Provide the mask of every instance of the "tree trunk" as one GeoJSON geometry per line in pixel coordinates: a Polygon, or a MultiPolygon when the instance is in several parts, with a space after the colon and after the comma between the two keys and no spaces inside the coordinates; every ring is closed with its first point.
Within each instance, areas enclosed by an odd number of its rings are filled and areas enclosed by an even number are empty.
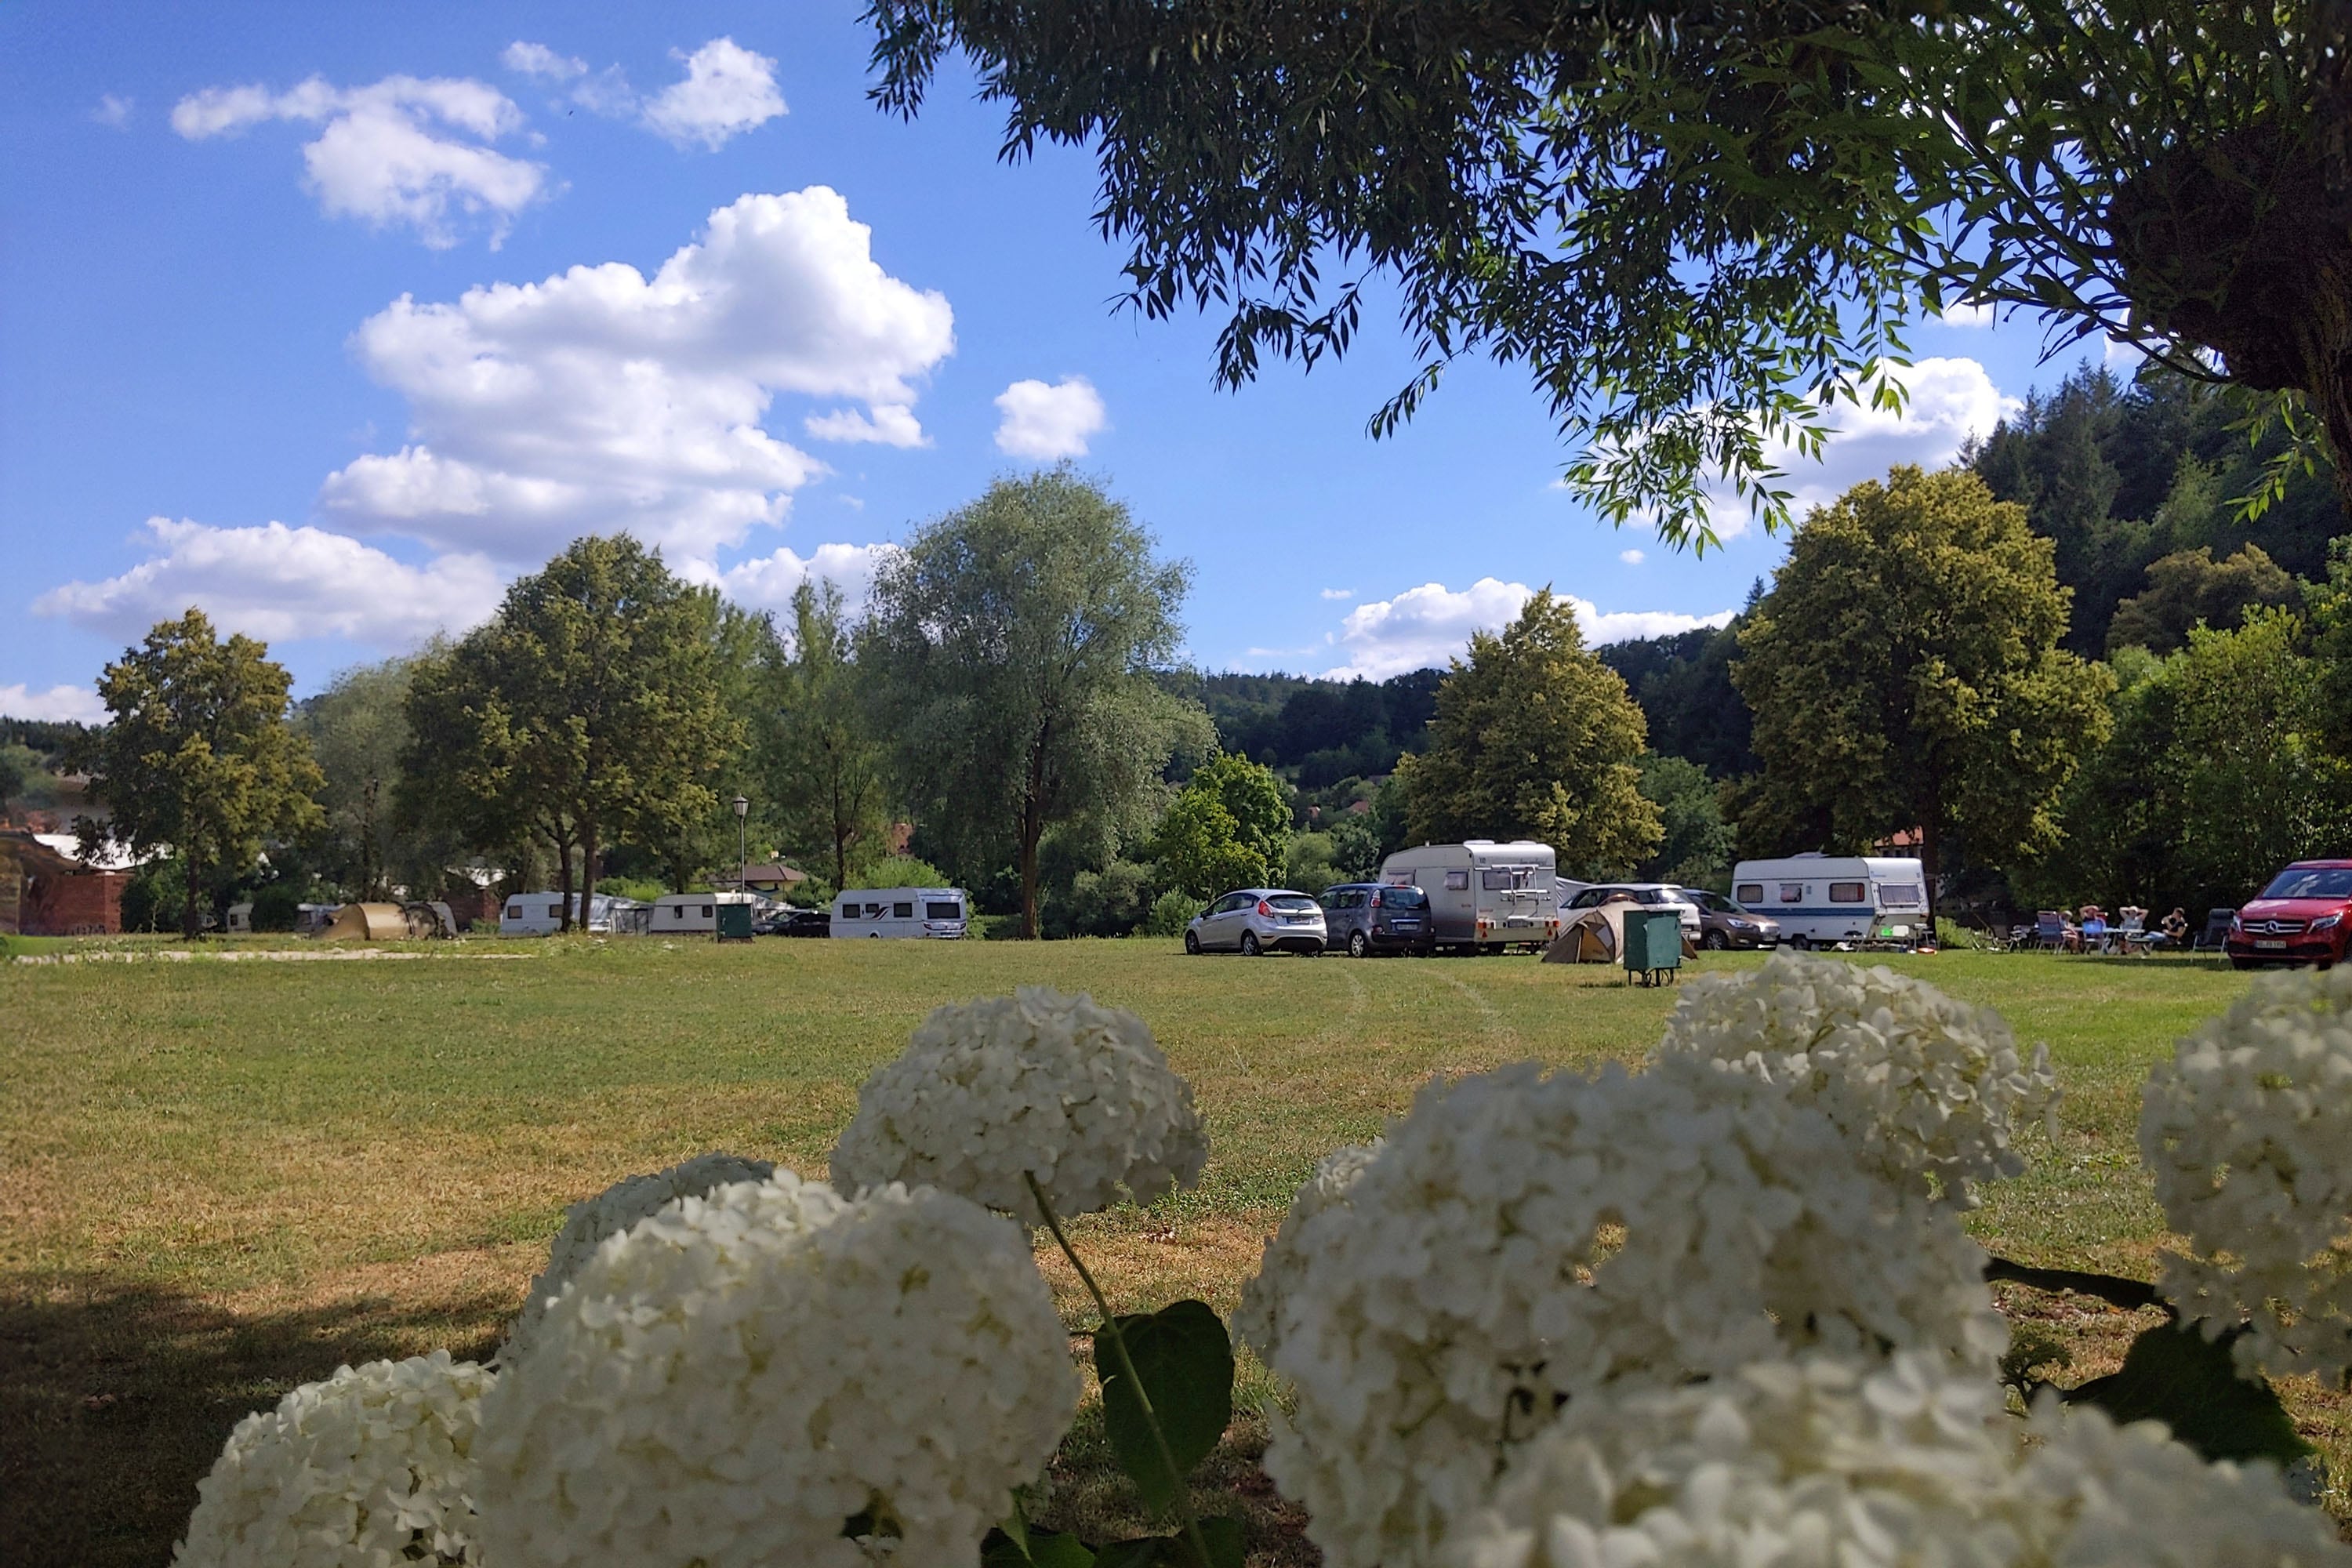
{"type": "Polygon", "coordinates": [[[183,918],[183,935],[184,940],[193,942],[200,936],[197,904],[201,863],[194,853],[184,855],[184,893],[183,918]]]}
{"type": "Polygon", "coordinates": [[[1038,846],[1042,832],[1034,807],[1024,805],[1018,865],[1022,889],[1022,921],[1020,935],[1023,940],[1034,940],[1039,935],[1038,863],[1038,846]]]}
{"type": "Polygon", "coordinates": [[[566,837],[554,837],[554,845],[559,860],[559,886],[561,900],[560,933],[568,933],[572,929],[573,880],[571,845],[566,837]]]}
{"type": "Polygon", "coordinates": [[[1940,798],[1933,807],[1922,816],[1920,841],[1920,856],[1923,872],[1922,894],[1927,912],[1927,930],[1931,938],[1934,932],[1937,900],[1937,884],[1941,850],[1940,798]]]}
{"type": "Polygon", "coordinates": [[[588,922],[588,915],[596,879],[595,870],[599,835],[597,824],[592,819],[584,824],[583,830],[582,866],[582,884],[579,894],[579,925],[584,929],[588,922]]]}

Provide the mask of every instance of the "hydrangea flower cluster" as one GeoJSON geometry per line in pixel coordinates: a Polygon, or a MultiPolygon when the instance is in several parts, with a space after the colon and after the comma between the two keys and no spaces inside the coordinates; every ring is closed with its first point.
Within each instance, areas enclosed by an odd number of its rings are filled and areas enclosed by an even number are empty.
{"type": "Polygon", "coordinates": [[[2223,1015],[2179,1042],[2174,1059],[2154,1069],[2144,1090],[2139,1144],[2170,1226],[2191,1243],[2189,1256],[2165,1256],[2158,1283],[2186,1320],[2201,1320],[2214,1335],[2245,1319],[2251,1327],[2233,1347],[2242,1370],[2352,1377],[2352,972],[2339,969],[2266,978],[2223,1015]]]}
{"type": "Polygon", "coordinates": [[[1449,1568],[1574,1568],[1668,1563],[1710,1568],[1782,1563],[1859,1568],[1939,1563],[1978,1568],[2111,1568],[2126,1563],[2279,1568],[2352,1563],[2322,1512],[2290,1502],[2271,1466],[2210,1465],[2152,1422],[2119,1428],[2095,1408],[2061,1413],[2053,1398],[2037,1410],[2030,1445],[2020,1445],[1990,1380],[1954,1380],[1923,1359],[1903,1354],[1874,1370],[1830,1356],[1760,1364],[1725,1379],[1672,1389],[1651,1388],[1570,1406],[1559,1423],[1523,1450],[1448,1550],[1449,1568]]]}
{"type": "Polygon", "coordinates": [[[199,1484],[200,1501],[173,1557],[179,1568],[360,1568],[399,1562],[479,1562],[471,1481],[480,1400],[495,1381],[491,1371],[437,1351],[427,1356],[341,1368],[329,1379],[294,1388],[272,1412],[251,1414],[236,1426],[210,1473],[199,1484]]]}
{"type": "Polygon", "coordinates": [[[1344,1206],[1349,1191],[1379,1152],[1384,1142],[1376,1138],[1370,1144],[1348,1144],[1320,1159],[1309,1179],[1297,1190],[1284,1222],[1264,1247],[1259,1271],[1245,1283],[1232,1323],[1236,1335],[1269,1358],[1278,1351],[1284,1302],[1297,1287],[1320,1238],[1311,1233],[1319,1230],[1328,1211],[1344,1206]]]}
{"type": "Polygon", "coordinates": [[[1042,1224],[1024,1175],[1033,1173],[1057,1214],[1065,1217],[1108,1208],[1123,1187],[1137,1204],[1150,1205],[1177,1186],[1192,1187],[1206,1162],[1209,1144],[1187,1083],[1171,1069],[1148,1028],[1136,1015],[1043,987],[1023,987],[1013,995],[940,1007],[916,1030],[903,1056],[876,1071],[860,1089],[858,1110],[831,1157],[833,1182],[845,1194],[895,1182],[932,1185],[1042,1224]]]}
{"type": "Polygon", "coordinates": [[[1612,1066],[1594,1077],[1545,1076],[1531,1063],[1426,1089],[1337,1204],[1315,1198],[1278,1252],[1283,1272],[1243,1328],[1297,1397],[1265,1457],[1268,1473],[1313,1516],[1307,1531],[1334,1568],[1438,1563],[1450,1531],[1483,1501],[1497,1466],[1566,1405],[1618,1385],[1664,1386],[1818,1347],[1864,1358],[1904,1348],[1987,1377],[2006,1338],[1980,1276],[1983,1256],[1950,1212],[1871,1173],[1828,1116],[1780,1087],[1685,1054],[1664,1058],[1638,1078],[1612,1066]]]}
{"type": "Polygon", "coordinates": [[[2021,1057],[2009,1026],[1995,1011],[1955,1001],[1932,986],[1887,970],[1782,951],[1746,973],[1706,977],[1689,984],[1669,1021],[1658,1053],[1698,1055],[1787,1085],[1801,1100],[1817,1106],[1859,1143],[1870,1163],[1890,1179],[1933,1192],[1959,1207],[1972,1206],[1974,1183],[2016,1175],[2024,1163],[2010,1146],[2011,1130],[2055,1111],[2055,1079],[2043,1046],[2021,1057]]]}
{"type": "Polygon", "coordinates": [[[771,1163],[710,1152],[653,1173],[633,1174],[567,1209],[565,1222],[551,1246],[549,1264],[530,1284],[522,1308],[499,1356],[502,1364],[510,1364],[526,1352],[547,1306],[609,1237],[620,1234],[679,1197],[702,1194],[729,1183],[766,1180],[775,1170],[771,1163]]]}
{"type": "Polygon", "coordinates": [[[532,1353],[503,1374],[485,1404],[479,1444],[483,1553],[499,1568],[590,1563],[775,1563],[853,1568],[866,1554],[840,1531],[852,1515],[871,1514],[906,1563],[975,1562],[983,1532],[1008,1510],[1012,1489],[1040,1472],[1066,1430],[1080,1392],[1065,1331],[1022,1232],[964,1197],[889,1185],[853,1200],[785,1173],[677,1201],[603,1246],[549,1307],[532,1353]]]}

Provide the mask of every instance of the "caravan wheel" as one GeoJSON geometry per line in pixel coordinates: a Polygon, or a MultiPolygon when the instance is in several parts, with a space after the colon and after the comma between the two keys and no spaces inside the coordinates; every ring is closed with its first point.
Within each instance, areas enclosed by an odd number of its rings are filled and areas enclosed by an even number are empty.
{"type": "Polygon", "coordinates": [[[1805,934],[1800,933],[1787,938],[1787,944],[1800,952],[1809,951],[1811,945],[1809,938],[1805,934]]]}

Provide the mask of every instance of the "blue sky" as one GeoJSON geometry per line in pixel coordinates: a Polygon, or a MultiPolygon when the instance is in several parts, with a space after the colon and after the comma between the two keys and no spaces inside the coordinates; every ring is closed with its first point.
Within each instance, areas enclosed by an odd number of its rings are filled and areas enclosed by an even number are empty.
{"type": "MultiPolygon", "coordinates": [[[[583,532],[628,527],[748,605],[778,605],[812,569],[859,588],[875,552],[1006,474],[1066,456],[1106,482],[1194,574],[1189,654],[1204,667],[1387,674],[1443,658],[1545,583],[1580,600],[1599,638],[1675,629],[1728,611],[1784,546],[1751,531],[1700,560],[1600,523],[1555,484],[1563,456],[1538,399],[1517,373],[1463,364],[1401,436],[1372,442],[1363,422],[1412,368],[1392,320],[1375,317],[1349,361],[1307,374],[1276,365],[1238,395],[1212,387],[1213,321],[1147,321],[1114,308],[1122,253],[1095,234],[1091,158],[1063,149],[1013,166],[996,161],[1001,120],[952,75],[911,125],[867,104],[866,40],[853,0],[653,7],[14,4],[0,8],[0,713],[89,718],[98,669],[154,621],[197,602],[226,626],[268,637],[301,691],[486,614],[502,584],[583,532]]],[[[1900,461],[1936,462],[2061,366],[2037,366],[2038,328],[1927,323],[1915,331],[1914,412],[1901,423],[1854,414],[1823,465],[1791,476],[1810,500],[1900,461]]]]}

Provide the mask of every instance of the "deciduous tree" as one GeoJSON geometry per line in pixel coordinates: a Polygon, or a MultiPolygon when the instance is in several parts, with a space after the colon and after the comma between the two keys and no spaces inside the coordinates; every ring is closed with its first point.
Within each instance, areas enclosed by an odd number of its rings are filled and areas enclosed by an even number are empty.
{"type": "Polygon", "coordinates": [[[1291,809],[1281,783],[1270,769],[1234,754],[1219,752],[1196,768],[1163,816],[1152,838],[1150,851],[1173,886],[1196,899],[1206,900],[1234,888],[1265,884],[1282,872],[1291,835],[1291,809]]]}
{"type": "Polygon", "coordinates": [[[761,684],[763,707],[772,717],[759,740],[761,769],[772,804],[772,820],[787,851],[828,866],[835,889],[848,887],[852,868],[881,855],[889,822],[885,780],[886,747],[858,688],[843,596],[834,583],[809,580],[795,588],[791,605],[791,647],[778,649],[761,684]]]}
{"type": "Polygon", "coordinates": [[[1621,679],[1586,648],[1571,606],[1547,589],[1537,594],[1505,631],[1473,635],[1466,662],[1457,658],[1441,689],[1427,752],[1401,760],[1398,776],[1404,781],[1411,838],[1431,842],[1478,837],[1534,839],[1552,845],[1563,872],[1621,875],[1653,853],[1663,833],[1658,808],[1642,794],[1637,763],[1643,751],[1645,722],[1621,679]]]}
{"type": "Polygon", "coordinates": [[[2297,583],[2257,546],[2248,545],[2218,563],[2208,546],[2158,558],[2147,570],[2147,586],[2140,594],[2119,602],[2107,636],[2110,648],[2137,645],[2162,655],[2186,645],[2190,628],[2201,623],[2216,629],[2234,629],[2257,607],[2297,608],[2303,599],[2297,583]]]}
{"type": "Polygon", "coordinates": [[[1217,343],[1222,381],[1247,381],[1267,353],[1313,363],[1350,346],[1377,273],[1399,302],[1420,366],[1372,421],[1377,432],[1409,416],[1457,356],[1525,364],[1572,448],[1567,478],[1616,520],[1646,517],[1706,540],[1708,472],[1727,473],[1774,522],[1786,517],[1773,455],[1822,439],[1821,387],[1895,401],[1879,372],[1903,351],[1903,322],[1953,300],[2048,313],[2061,342],[2081,333],[2124,341],[2189,374],[2280,395],[2326,436],[2342,494],[2352,490],[2352,0],[1786,0],[1330,5],[1327,0],[1177,0],[1107,7],[1087,0],[875,0],[878,102],[913,114],[949,50],[969,55],[985,97],[1007,104],[1006,154],[1051,140],[1097,151],[1103,231],[1130,244],[1129,302],[1155,318],[1190,303],[1229,312],[1217,343]]]}
{"type": "Polygon", "coordinates": [[[1206,749],[1209,726],[1201,708],[1165,692],[1152,676],[1175,655],[1187,567],[1152,559],[1150,538],[1119,503],[1066,467],[992,484],[981,499],[922,528],[878,571],[858,656],[890,732],[901,773],[963,873],[1014,862],[1022,885],[1022,935],[1038,934],[1038,846],[1049,827],[1087,842],[1085,858],[1106,860],[1123,835],[1140,833],[1164,800],[1161,772],[1181,743],[1206,749]]]}
{"type": "Polygon", "coordinates": [[[1837,844],[1856,850],[1902,829],[1923,830],[1922,858],[1932,885],[1955,833],[1963,838],[1973,864],[2000,865],[2053,842],[2054,799],[2082,754],[2105,736],[2107,673],[2059,648],[2066,626],[2067,595],[2053,578],[2051,543],[2027,529],[2023,507],[1995,501],[1974,473],[1896,468],[1885,483],[1864,482],[1811,515],[1793,537],[1790,556],[1743,629],[1734,679],[1754,712],[1753,743],[1764,767],[1748,807],[1792,822],[1818,814],[1837,844]]]}
{"type": "Polygon", "coordinates": [[[267,658],[267,645],[239,634],[221,641],[205,614],[193,607],[177,620],[160,623],[120,660],[108,665],[98,687],[110,721],[81,740],[75,761],[90,774],[90,793],[109,805],[110,821],[78,820],[82,853],[96,854],[110,837],[140,853],[170,849],[183,867],[181,928],[191,940],[200,932],[198,893],[224,871],[240,874],[251,866],[269,836],[292,837],[313,830],[323,819],[315,796],[324,782],[305,742],[288,725],[289,679],[284,668],[267,658]]]}
{"type": "Polygon", "coordinates": [[[591,887],[598,848],[613,836],[687,820],[716,806],[709,782],[741,738],[740,720],[724,710],[716,677],[708,603],[668,571],[657,555],[625,535],[580,539],[541,571],[511,584],[496,616],[440,655],[420,659],[406,708],[411,735],[403,770],[413,784],[405,806],[425,823],[446,826],[484,851],[508,850],[527,837],[542,837],[556,852],[566,929],[586,914],[587,886],[575,892],[574,857],[591,887]]]}

